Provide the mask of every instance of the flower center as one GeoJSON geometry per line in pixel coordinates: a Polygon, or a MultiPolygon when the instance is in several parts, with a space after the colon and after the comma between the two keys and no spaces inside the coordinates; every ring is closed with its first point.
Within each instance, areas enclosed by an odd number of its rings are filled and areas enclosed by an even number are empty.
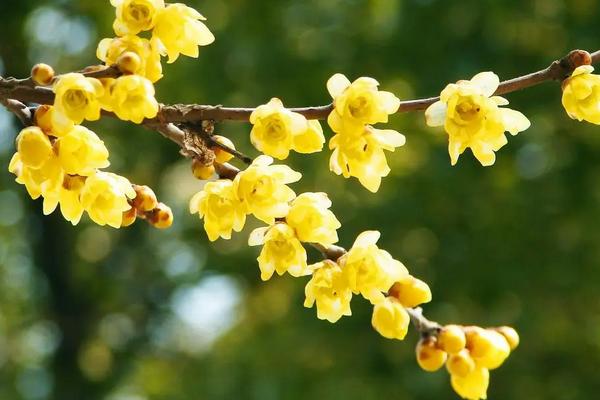
{"type": "Polygon", "coordinates": [[[366,117],[369,113],[369,100],[364,96],[360,96],[353,99],[349,104],[349,109],[350,113],[354,118],[361,119],[366,117]]]}
{"type": "Polygon", "coordinates": [[[277,118],[273,118],[268,121],[266,125],[266,130],[265,135],[269,140],[274,141],[279,141],[285,139],[286,133],[283,122],[277,118]]]}
{"type": "Polygon", "coordinates": [[[150,18],[151,11],[147,4],[132,3],[128,6],[126,14],[128,18],[127,19],[133,22],[140,24],[144,24],[148,22],[150,18]]]}
{"type": "Polygon", "coordinates": [[[77,89],[69,89],[65,94],[65,101],[66,105],[73,109],[81,109],[86,107],[88,103],[88,99],[84,91],[77,89]]]}

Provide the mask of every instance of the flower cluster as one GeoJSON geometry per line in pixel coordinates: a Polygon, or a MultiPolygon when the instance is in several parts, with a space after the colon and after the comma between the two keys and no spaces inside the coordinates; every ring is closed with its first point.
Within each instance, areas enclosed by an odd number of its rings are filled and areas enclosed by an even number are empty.
{"type": "MultiPolygon", "coordinates": [[[[113,27],[118,37],[131,37],[145,31],[152,30],[152,40],[143,42],[143,47],[149,48],[152,53],[168,56],[168,63],[174,62],[181,54],[191,57],[197,58],[199,53],[198,46],[204,46],[212,43],[215,39],[213,35],[203,22],[205,19],[198,11],[183,4],[177,3],[165,5],[164,0],[111,0],[111,4],[116,8],[116,17],[113,27]]],[[[128,51],[133,51],[143,60],[144,52],[138,53],[132,48],[128,51]]],[[[110,44],[105,44],[104,48],[109,48],[110,44]]],[[[112,59],[117,60],[114,52],[112,59]]],[[[154,54],[151,59],[157,60],[154,54]]]]}
{"type": "Polygon", "coordinates": [[[380,233],[376,231],[367,231],[360,234],[355,241],[351,249],[334,262],[329,260],[320,262],[312,266],[313,275],[305,290],[306,297],[305,306],[310,307],[316,304],[318,318],[335,322],[345,315],[350,315],[350,302],[353,294],[360,294],[374,305],[374,309],[372,323],[376,330],[385,337],[403,339],[408,328],[409,319],[404,306],[397,299],[393,300],[385,295],[395,284],[411,277],[403,264],[396,260],[386,251],[379,248],[376,243],[380,237],[380,233]]]}
{"type": "Polygon", "coordinates": [[[202,191],[198,192],[190,201],[190,210],[192,214],[198,213],[200,217],[204,219],[204,226],[210,240],[214,241],[221,237],[227,239],[231,237],[232,230],[239,232],[243,228],[247,214],[252,214],[257,218],[268,224],[274,224],[275,220],[286,216],[290,208],[289,202],[296,197],[295,192],[286,185],[300,180],[301,174],[284,165],[270,165],[274,162],[271,157],[263,155],[258,157],[246,170],[239,173],[233,181],[224,179],[207,182],[202,191]]]}
{"type": "Polygon", "coordinates": [[[371,125],[382,122],[388,122],[388,116],[398,111],[401,101],[392,93],[378,90],[379,83],[372,78],[362,77],[351,83],[343,74],[336,74],[327,81],[327,88],[333,99],[334,110],[329,114],[328,123],[331,128],[336,134],[330,141],[329,146],[333,151],[330,160],[330,169],[338,175],[342,175],[346,178],[356,177],[362,185],[372,192],[377,192],[381,183],[381,178],[387,176],[390,171],[385,155],[384,150],[392,151],[405,144],[405,137],[396,131],[376,129],[371,125]]]}
{"type": "Polygon", "coordinates": [[[451,383],[454,390],[463,398],[470,400],[486,399],[489,382],[489,371],[500,367],[510,354],[519,344],[519,336],[515,330],[507,326],[487,329],[471,326],[465,327],[454,325],[447,325],[440,330],[437,336],[427,336],[420,340],[416,349],[417,362],[424,370],[432,372],[441,368],[444,364],[451,377],[451,383]]]}
{"type": "Polygon", "coordinates": [[[35,113],[36,125],[22,130],[16,139],[17,151],[10,162],[9,171],[17,176],[16,181],[25,186],[32,199],[43,197],[43,211],[47,216],[59,207],[63,217],[74,225],[78,224],[84,212],[87,212],[91,219],[99,225],[107,225],[118,228],[124,225],[127,213],[131,214],[132,202],[136,201],[136,192],[129,181],[123,177],[99,170],[109,166],[108,152],[102,140],[92,131],[80,125],[73,124],[66,131],[64,126],[56,127],[53,122],[56,109],[52,106],[40,106],[35,113]]]}
{"type": "Polygon", "coordinates": [[[268,104],[257,107],[250,117],[250,122],[253,126],[250,137],[253,145],[260,151],[269,156],[282,160],[287,158],[291,149],[300,153],[312,153],[321,151],[325,140],[322,129],[319,122],[315,120],[308,121],[303,115],[287,110],[279,99],[273,98],[268,104]]]}
{"type": "Polygon", "coordinates": [[[483,72],[476,75],[469,81],[464,80],[447,86],[441,93],[440,100],[431,105],[426,111],[425,115],[427,124],[432,127],[443,126],[449,136],[448,150],[450,155],[452,165],[456,164],[459,157],[467,148],[471,148],[474,155],[484,167],[495,164],[495,153],[508,142],[505,135],[506,130],[513,136],[529,128],[531,122],[521,113],[511,109],[500,107],[509,104],[505,98],[494,95],[499,85],[499,79],[497,75],[491,72],[483,72]]]}

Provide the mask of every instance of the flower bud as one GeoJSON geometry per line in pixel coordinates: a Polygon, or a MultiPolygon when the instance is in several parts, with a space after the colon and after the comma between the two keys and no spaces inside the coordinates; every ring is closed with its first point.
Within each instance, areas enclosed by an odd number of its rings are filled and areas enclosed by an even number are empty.
{"type": "Polygon", "coordinates": [[[207,180],[211,178],[215,173],[215,169],[213,165],[206,166],[199,162],[198,160],[194,159],[192,163],[192,171],[195,177],[200,180],[207,180]]]}
{"type": "Polygon", "coordinates": [[[475,362],[466,349],[464,349],[459,352],[455,354],[450,355],[446,363],[446,367],[448,371],[451,375],[456,376],[464,377],[473,372],[476,366],[475,362]]]}
{"type": "Polygon", "coordinates": [[[478,328],[467,331],[467,345],[472,357],[476,360],[477,364],[488,369],[494,369],[499,367],[509,355],[510,351],[510,347],[505,337],[496,331],[478,328]]]}
{"type": "Polygon", "coordinates": [[[39,85],[45,86],[49,85],[52,81],[55,75],[53,68],[47,64],[39,63],[34,66],[31,71],[31,76],[34,82],[39,85]]]}
{"type": "Polygon", "coordinates": [[[156,228],[161,229],[166,229],[172,226],[173,220],[173,214],[171,209],[163,203],[159,203],[156,208],[152,211],[148,221],[156,228]]]}
{"type": "Polygon", "coordinates": [[[443,327],[438,337],[438,347],[443,350],[451,354],[457,353],[465,347],[466,343],[466,338],[465,334],[463,330],[460,326],[454,325],[448,325],[443,327]]]}
{"type": "Polygon", "coordinates": [[[433,372],[441,368],[447,360],[447,353],[436,347],[436,341],[433,337],[420,340],[416,348],[416,356],[419,366],[426,371],[433,372]]]}
{"type": "Polygon", "coordinates": [[[53,107],[50,105],[40,105],[36,110],[34,114],[34,124],[40,128],[41,128],[44,133],[48,134],[52,134],[53,127],[52,122],[52,117],[53,107]]]}
{"type": "MultiPolygon", "coordinates": [[[[221,164],[225,163],[231,160],[234,156],[221,148],[215,145],[212,149],[215,155],[215,161],[221,164]]],[[[229,139],[223,136],[217,135],[212,137],[213,140],[226,146],[232,149],[236,149],[234,143],[229,139]]]]}
{"type": "Polygon", "coordinates": [[[155,194],[151,188],[147,186],[134,185],[133,187],[136,193],[136,196],[133,201],[133,207],[138,210],[144,212],[151,211],[158,206],[158,202],[157,198],[155,194]]]}
{"type": "Polygon", "coordinates": [[[130,210],[123,212],[122,222],[121,227],[128,227],[132,225],[136,220],[137,216],[137,212],[136,208],[132,207],[130,210]]]}
{"type": "Polygon", "coordinates": [[[412,308],[424,303],[431,301],[431,292],[429,286],[424,282],[412,276],[407,276],[407,277],[393,285],[389,292],[391,296],[396,297],[402,305],[408,308],[412,308]]]}
{"type": "Polygon", "coordinates": [[[117,67],[122,73],[127,75],[134,74],[139,70],[142,63],[140,56],[134,52],[128,51],[120,55],[116,62],[117,67]]]}
{"type": "Polygon", "coordinates": [[[503,326],[501,327],[493,329],[498,332],[504,336],[507,341],[509,345],[511,350],[513,350],[518,346],[520,341],[519,336],[516,330],[511,327],[507,326],[503,326]]]}

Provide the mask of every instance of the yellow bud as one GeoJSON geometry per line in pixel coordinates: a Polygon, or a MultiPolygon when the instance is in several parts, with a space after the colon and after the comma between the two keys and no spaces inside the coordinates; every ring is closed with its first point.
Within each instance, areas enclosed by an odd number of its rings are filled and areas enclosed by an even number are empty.
{"type": "Polygon", "coordinates": [[[489,371],[485,368],[477,367],[470,373],[463,377],[458,375],[451,375],[451,384],[454,390],[464,399],[472,400],[487,399],[487,389],[489,385],[489,371]]]}
{"type": "Polygon", "coordinates": [[[389,292],[391,296],[396,297],[406,308],[412,308],[424,303],[431,301],[432,295],[429,286],[424,282],[409,275],[393,285],[389,292]]]}
{"type": "Polygon", "coordinates": [[[460,326],[454,325],[448,325],[443,327],[438,337],[438,347],[443,350],[451,354],[454,354],[459,352],[465,347],[466,343],[466,338],[465,334],[463,330],[460,326]]]}
{"type": "Polygon", "coordinates": [[[466,349],[464,349],[459,352],[455,354],[450,355],[446,363],[446,367],[449,373],[457,376],[464,377],[471,373],[476,367],[475,362],[466,349]]]}
{"type": "Polygon", "coordinates": [[[150,223],[155,227],[159,229],[166,229],[172,226],[173,220],[173,214],[171,209],[163,203],[159,203],[156,208],[152,212],[151,216],[149,219],[150,223]]]}
{"type": "Polygon", "coordinates": [[[116,64],[120,72],[124,74],[135,74],[139,69],[142,63],[140,56],[134,52],[130,51],[126,51],[118,57],[116,64]]]}
{"type": "Polygon", "coordinates": [[[52,145],[49,139],[39,127],[29,127],[22,130],[16,139],[18,152],[24,165],[34,169],[40,169],[52,155],[53,151],[52,145]]]}
{"type": "Polygon", "coordinates": [[[53,107],[49,105],[40,105],[36,110],[34,114],[34,124],[40,128],[44,133],[48,134],[52,134],[52,115],[53,107]]]}
{"type": "Polygon", "coordinates": [[[447,357],[447,353],[436,347],[436,342],[434,338],[428,338],[420,340],[416,348],[416,356],[418,364],[423,370],[431,372],[436,371],[442,367],[446,361],[447,357]]]}
{"type": "Polygon", "coordinates": [[[132,204],[134,208],[138,210],[143,212],[150,211],[154,209],[158,206],[158,202],[157,198],[155,194],[151,188],[147,186],[134,185],[133,187],[136,193],[136,196],[133,200],[132,204]]]}
{"type": "Polygon", "coordinates": [[[36,84],[44,86],[49,85],[52,81],[54,77],[55,73],[52,67],[46,64],[40,63],[35,65],[32,69],[31,74],[32,79],[36,84]]]}
{"type": "Polygon", "coordinates": [[[136,208],[132,207],[130,210],[123,212],[122,222],[121,226],[123,227],[127,227],[133,225],[133,224],[136,220],[137,216],[137,212],[136,208]]]}
{"type": "Polygon", "coordinates": [[[475,328],[467,331],[467,347],[478,365],[490,369],[498,368],[508,356],[510,352],[510,347],[505,337],[496,331],[479,328],[475,328]]]}
{"type": "MultiPolygon", "coordinates": [[[[212,148],[215,155],[215,161],[221,164],[223,164],[231,160],[234,156],[226,151],[216,146],[212,148]]],[[[217,135],[212,137],[215,141],[224,145],[232,149],[235,149],[235,146],[231,140],[223,136],[217,135]]]]}
{"type": "Polygon", "coordinates": [[[516,330],[511,327],[505,326],[501,326],[503,327],[495,328],[495,332],[496,331],[503,335],[507,341],[509,345],[511,350],[513,350],[519,345],[520,339],[518,334],[516,330]]]}
{"type": "Polygon", "coordinates": [[[193,174],[197,179],[202,180],[207,180],[211,178],[214,174],[215,173],[215,169],[213,165],[207,166],[201,164],[198,160],[194,159],[192,163],[192,170],[193,174]]]}

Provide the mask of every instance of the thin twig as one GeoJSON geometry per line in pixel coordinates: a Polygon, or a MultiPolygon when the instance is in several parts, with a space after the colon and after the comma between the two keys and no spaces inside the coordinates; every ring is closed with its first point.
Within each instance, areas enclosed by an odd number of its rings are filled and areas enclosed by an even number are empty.
{"type": "MultiPolygon", "coordinates": [[[[202,125],[197,124],[193,123],[187,123],[182,125],[195,134],[199,136],[206,142],[209,147],[217,147],[239,159],[246,164],[250,165],[252,163],[253,159],[245,154],[233,148],[214,139],[212,132],[210,132],[202,125]]],[[[202,122],[209,122],[214,128],[214,121],[206,120],[202,122]]]]}
{"type": "Polygon", "coordinates": [[[33,115],[31,110],[24,104],[16,100],[12,99],[0,99],[0,102],[19,119],[24,126],[29,126],[33,125],[33,115]]]}

